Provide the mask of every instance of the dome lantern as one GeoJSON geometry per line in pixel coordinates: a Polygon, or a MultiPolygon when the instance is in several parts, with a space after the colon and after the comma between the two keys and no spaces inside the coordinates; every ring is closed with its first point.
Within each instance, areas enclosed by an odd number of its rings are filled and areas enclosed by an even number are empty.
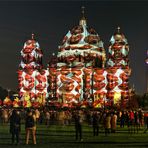
{"type": "Polygon", "coordinates": [[[82,12],[81,10],[82,16],[82,17],[79,22],[79,25],[84,26],[82,25],[87,25],[86,19],[84,13],[85,15],[85,10],[84,12],[85,7],[83,5],[81,8],[82,12]]]}
{"type": "Polygon", "coordinates": [[[31,38],[33,41],[34,39],[34,33],[32,33],[31,38]]]}

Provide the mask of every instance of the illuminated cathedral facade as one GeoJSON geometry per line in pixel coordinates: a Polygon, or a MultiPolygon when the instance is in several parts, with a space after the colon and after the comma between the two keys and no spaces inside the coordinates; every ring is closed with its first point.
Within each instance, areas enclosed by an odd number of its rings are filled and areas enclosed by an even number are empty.
{"type": "Polygon", "coordinates": [[[92,103],[94,107],[103,107],[104,105],[108,105],[117,104],[122,101],[126,103],[128,99],[129,93],[129,78],[131,71],[129,65],[129,61],[128,56],[129,52],[129,48],[127,40],[121,32],[119,26],[111,38],[110,43],[108,50],[108,54],[107,58],[103,43],[100,37],[94,29],[87,26],[87,21],[84,15],[84,11],[82,11],[83,16],[80,20],[79,25],[73,28],[65,35],[61,44],[59,47],[57,55],[55,54],[52,55],[47,66],[47,69],[43,69],[42,60],[43,56],[43,52],[40,48],[39,43],[34,39],[34,35],[32,35],[32,38],[25,43],[23,48],[21,52],[21,61],[18,72],[19,92],[20,97],[23,98],[27,94],[30,98],[30,102],[38,104],[38,102],[43,103],[45,100],[49,102],[65,104],[69,106],[72,104],[88,103],[92,103]]]}

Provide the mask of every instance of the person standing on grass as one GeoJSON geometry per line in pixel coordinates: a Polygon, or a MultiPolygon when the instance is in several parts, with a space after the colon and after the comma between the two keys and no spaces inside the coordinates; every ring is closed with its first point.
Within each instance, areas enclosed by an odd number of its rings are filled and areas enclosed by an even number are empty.
{"type": "Polygon", "coordinates": [[[50,114],[49,110],[46,110],[45,115],[45,123],[47,126],[48,128],[50,124],[50,114]]]}
{"type": "Polygon", "coordinates": [[[133,129],[134,121],[134,111],[131,110],[129,113],[129,120],[130,124],[129,131],[131,133],[133,133],[133,129]]]}
{"type": "Polygon", "coordinates": [[[117,120],[117,116],[115,112],[114,111],[111,117],[111,132],[114,133],[116,132],[117,120]]]}
{"type": "Polygon", "coordinates": [[[42,110],[40,110],[40,115],[39,120],[39,124],[42,124],[44,119],[44,111],[42,110]]]}
{"type": "Polygon", "coordinates": [[[139,110],[138,113],[139,117],[140,127],[144,126],[143,125],[143,120],[144,116],[142,110],[139,110]]]}
{"type": "Polygon", "coordinates": [[[9,116],[8,109],[3,109],[2,112],[2,120],[3,124],[9,123],[8,122],[9,116]]]}
{"type": "Polygon", "coordinates": [[[110,132],[111,126],[111,116],[109,112],[106,114],[105,121],[105,133],[106,137],[110,132]]]}
{"type": "Polygon", "coordinates": [[[144,133],[146,133],[148,129],[148,113],[145,113],[144,116],[144,122],[145,126],[144,133]]]}
{"type": "Polygon", "coordinates": [[[93,120],[92,122],[93,124],[93,134],[94,136],[98,136],[99,132],[99,114],[100,113],[94,112],[92,116],[93,120]]]}
{"type": "Polygon", "coordinates": [[[125,116],[125,121],[128,129],[128,133],[130,130],[130,123],[129,112],[127,110],[125,116]]]}
{"type": "Polygon", "coordinates": [[[36,123],[40,122],[39,121],[40,115],[40,111],[37,109],[35,109],[35,111],[36,123]]]}
{"type": "Polygon", "coordinates": [[[12,139],[12,144],[14,144],[16,139],[16,146],[17,145],[18,145],[20,140],[20,136],[21,126],[21,118],[19,112],[19,111],[14,110],[13,109],[12,114],[10,117],[10,132],[12,136],[11,141],[12,139]]]}
{"type": "Polygon", "coordinates": [[[140,128],[140,126],[139,113],[137,111],[135,111],[134,116],[134,132],[135,134],[137,130],[137,134],[140,128]]]}
{"type": "Polygon", "coordinates": [[[120,118],[120,127],[122,128],[123,127],[124,129],[125,121],[125,112],[123,110],[120,118]]]}
{"type": "Polygon", "coordinates": [[[83,121],[82,116],[80,112],[80,111],[76,112],[75,112],[74,116],[75,124],[75,129],[76,139],[77,141],[79,136],[81,142],[82,140],[83,142],[82,135],[82,119],[83,121]]]}
{"type": "Polygon", "coordinates": [[[36,127],[35,123],[36,121],[35,116],[31,110],[29,110],[27,114],[27,116],[25,122],[26,136],[26,144],[28,145],[29,142],[30,132],[32,133],[33,144],[36,144],[36,127]]]}

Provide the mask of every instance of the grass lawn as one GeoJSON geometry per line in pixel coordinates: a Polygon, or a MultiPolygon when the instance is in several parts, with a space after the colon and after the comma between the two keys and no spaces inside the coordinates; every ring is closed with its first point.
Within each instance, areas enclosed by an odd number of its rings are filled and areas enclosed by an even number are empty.
{"type": "Polygon", "coordinates": [[[37,125],[37,145],[33,145],[31,140],[29,145],[25,145],[25,136],[24,125],[22,125],[21,136],[21,142],[18,146],[14,145],[11,145],[11,136],[9,133],[9,125],[4,125],[0,124],[0,148],[9,148],[18,147],[20,148],[25,147],[30,148],[28,147],[47,148],[112,148],[116,147],[120,148],[121,147],[125,148],[127,147],[134,148],[138,148],[142,147],[144,148],[148,147],[148,132],[144,134],[142,129],[137,133],[129,134],[126,127],[124,129],[118,128],[116,133],[112,133],[106,137],[103,130],[104,129],[100,129],[100,133],[98,137],[94,137],[92,134],[92,127],[91,127],[87,125],[83,125],[83,142],[77,141],[75,141],[75,135],[74,126],[72,125],[68,126],[52,125],[49,127],[44,126],[46,125],[37,125]]]}

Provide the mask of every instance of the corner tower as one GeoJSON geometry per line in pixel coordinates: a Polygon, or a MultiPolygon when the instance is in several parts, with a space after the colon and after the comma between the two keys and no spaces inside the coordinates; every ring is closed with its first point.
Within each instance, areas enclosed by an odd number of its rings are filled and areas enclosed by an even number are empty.
{"type": "Polygon", "coordinates": [[[24,43],[24,46],[22,50],[21,51],[21,62],[19,66],[18,74],[19,92],[19,96],[22,98],[23,104],[26,107],[33,105],[33,106],[37,106],[40,104],[42,104],[44,99],[48,96],[47,91],[47,85],[48,87],[47,79],[48,71],[44,69],[43,68],[42,60],[43,54],[42,50],[40,48],[39,44],[34,38],[34,34],[32,34],[32,38],[24,43]],[[28,102],[30,101],[29,105],[27,105],[27,101],[28,102]]]}
{"type": "Polygon", "coordinates": [[[124,104],[126,103],[129,97],[129,77],[131,73],[131,70],[129,66],[129,60],[128,56],[129,52],[129,46],[127,40],[124,35],[123,32],[122,34],[119,26],[116,31],[112,37],[111,36],[110,44],[108,52],[109,52],[108,57],[107,65],[108,67],[108,71],[107,78],[108,82],[107,86],[108,94],[108,98],[115,104],[121,102],[124,104]]]}

